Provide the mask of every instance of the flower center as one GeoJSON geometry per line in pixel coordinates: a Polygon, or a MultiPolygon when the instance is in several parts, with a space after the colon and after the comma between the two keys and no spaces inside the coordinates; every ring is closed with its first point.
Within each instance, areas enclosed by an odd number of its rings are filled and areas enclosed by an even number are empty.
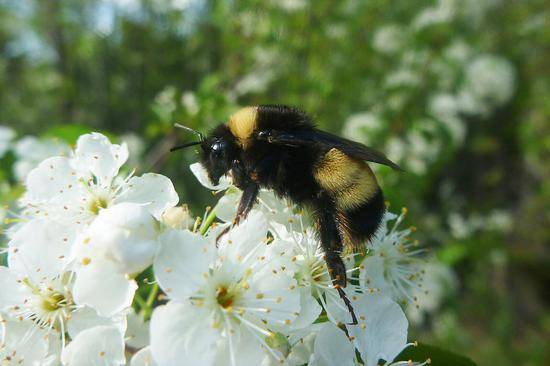
{"type": "Polygon", "coordinates": [[[222,306],[222,308],[226,309],[230,308],[233,304],[234,300],[234,295],[230,293],[226,287],[222,286],[217,289],[216,295],[217,293],[217,301],[220,306],[222,306]]]}
{"type": "Polygon", "coordinates": [[[66,305],[66,299],[64,295],[63,294],[54,292],[54,293],[47,294],[43,295],[42,302],[41,306],[44,311],[48,312],[52,312],[59,309],[64,306],[66,305]]]}
{"type": "Polygon", "coordinates": [[[89,210],[95,215],[97,215],[101,209],[104,209],[108,207],[108,200],[102,197],[96,197],[89,205],[89,210]]]}
{"type": "Polygon", "coordinates": [[[22,281],[32,290],[33,296],[25,301],[22,307],[18,308],[20,315],[33,321],[39,326],[46,328],[62,329],[71,312],[75,309],[71,294],[62,290],[54,289],[54,284],[34,284],[27,278],[22,281]]]}

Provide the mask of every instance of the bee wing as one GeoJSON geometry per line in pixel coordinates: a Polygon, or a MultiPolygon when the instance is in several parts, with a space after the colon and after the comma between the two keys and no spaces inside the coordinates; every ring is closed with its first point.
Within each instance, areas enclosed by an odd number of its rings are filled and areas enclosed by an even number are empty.
{"type": "Polygon", "coordinates": [[[328,149],[335,148],[350,156],[355,158],[389,166],[395,170],[402,171],[404,170],[390,160],[382,153],[363,144],[353,141],[319,130],[314,130],[310,131],[293,131],[289,132],[275,131],[271,132],[268,140],[270,143],[290,146],[294,147],[301,146],[309,146],[328,149]]]}

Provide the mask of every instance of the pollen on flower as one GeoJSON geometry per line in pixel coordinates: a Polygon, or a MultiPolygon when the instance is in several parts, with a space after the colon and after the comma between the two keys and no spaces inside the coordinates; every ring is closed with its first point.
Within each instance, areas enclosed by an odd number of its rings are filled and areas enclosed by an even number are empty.
{"type": "Polygon", "coordinates": [[[95,199],[90,202],[88,208],[90,212],[95,215],[99,214],[100,210],[108,207],[108,200],[102,197],[96,197],[95,199]]]}
{"type": "Polygon", "coordinates": [[[226,287],[223,286],[218,288],[216,292],[217,296],[216,297],[218,304],[223,308],[229,311],[228,309],[230,309],[232,305],[234,300],[233,296],[228,290],[226,287]]]}

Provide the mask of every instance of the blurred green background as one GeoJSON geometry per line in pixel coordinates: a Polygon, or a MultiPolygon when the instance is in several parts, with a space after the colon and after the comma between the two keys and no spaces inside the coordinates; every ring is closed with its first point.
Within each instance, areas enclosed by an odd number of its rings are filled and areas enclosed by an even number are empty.
{"type": "Polygon", "coordinates": [[[419,227],[415,237],[455,273],[430,313],[414,317],[410,337],[469,356],[480,365],[541,365],[550,363],[550,320],[548,286],[550,278],[550,89],[550,9],[547,1],[456,0],[420,1],[347,0],[337,1],[278,0],[264,1],[165,0],[0,0],[0,124],[16,131],[15,142],[28,134],[39,137],[0,155],[1,203],[8,203],[22,191],[16,183],[25,175],[18,170],[48,157],[40,149],[51,137],[73,143],[80,133],[99,130],[117,141],[128,141],[139,171],[156,171],[172,178],[183,201],[189,204],[196,216],[216,200],[195,181],[187,166],[197,158],[192,152],[166,154],[170,146],[191,137],[172,127],[175,121],[205,131],[226,119],[239,106],[267,103],[296,104],[311,114],[322,128],[361,141],[384,151],[408,171],[402,175],[381,167],[377,172],[392,208],[409,207],[408,223],[419,227]]]}

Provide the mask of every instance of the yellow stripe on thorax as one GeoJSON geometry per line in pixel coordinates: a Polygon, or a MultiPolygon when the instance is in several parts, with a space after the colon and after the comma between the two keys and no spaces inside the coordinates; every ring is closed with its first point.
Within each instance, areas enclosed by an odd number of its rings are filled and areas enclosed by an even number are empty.
{"type": "Polygon", "coordinates": [[[231,132],[237,139],[242,148],[246,148],[255,129],[257,124],[257,107],[246,107],[241,109],[232,115],[229,120],[228,125],[231,132]]]}
{"type": "Polygon", "coordinates": [[[345,211],[357,208],[361,206],[376,194],[378,186],[375,176],[367,163],[361,160],[350,157],[336,148],[332,148],[325,155],[317,165],[315,172],[315,178],[321,187],[325,189],[335,200],[337,209],[345,211]]]}

